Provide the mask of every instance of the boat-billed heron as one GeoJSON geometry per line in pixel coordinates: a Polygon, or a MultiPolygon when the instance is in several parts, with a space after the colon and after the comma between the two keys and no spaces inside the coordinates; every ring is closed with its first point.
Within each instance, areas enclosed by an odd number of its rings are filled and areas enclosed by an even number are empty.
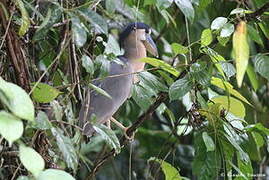
{"type": "Polygon", "coordinates": [[[110,120],[113,122],[122,129],[123,129],[126,135],[127,128],[113,118],[112,116],[127,99],[130,96],[133,83],[137,80],[135,73],[144,70],[145,63],[139,61],[139,59],[147,56],[147,51],[151,53],[152,55],[157,56],[158,54],[156,46],[150,35],[151,34],[151,30],[149,26],[143,23],[135,22],[128,25],[119,36],[119,41],[120,47],[124,49],[124,55],[117,57],[123,63],[110,62],[109,76],[100,81],[93,83],[108,93],[112,98],[109,98],[94,91],[88,90],[88,93],[80,111],[79,116],[79,124],[82,129],[83,127],[83,133],[88,136],[91,136],[94,131],[91,124],[101,124],[106,123],[110,124],[110,120]]]}

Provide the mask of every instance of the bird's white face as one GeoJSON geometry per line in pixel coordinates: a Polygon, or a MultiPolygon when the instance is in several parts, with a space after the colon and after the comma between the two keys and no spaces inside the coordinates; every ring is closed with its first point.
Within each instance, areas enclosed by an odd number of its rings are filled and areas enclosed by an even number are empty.
{"type": "Polygon", "coordinates": [[[133,29],[132,31],[126,39],[125,43],[129,45],[130,46],[136,46],[138,48],[144,48],[150,53],[155,56],[158,56],[158,54],[156,46],[150,35],[151,34],[151,30],[150,29],[147,33],[145,29],[133,29]]]}

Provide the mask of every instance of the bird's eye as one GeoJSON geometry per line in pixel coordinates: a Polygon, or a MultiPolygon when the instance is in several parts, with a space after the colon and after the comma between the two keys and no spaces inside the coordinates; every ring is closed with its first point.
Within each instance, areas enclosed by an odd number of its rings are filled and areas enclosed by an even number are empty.
{"type": "Polygon", "coordinates": [[[137,29],[135,25],[132,29],[134,31],[137,29]]]}

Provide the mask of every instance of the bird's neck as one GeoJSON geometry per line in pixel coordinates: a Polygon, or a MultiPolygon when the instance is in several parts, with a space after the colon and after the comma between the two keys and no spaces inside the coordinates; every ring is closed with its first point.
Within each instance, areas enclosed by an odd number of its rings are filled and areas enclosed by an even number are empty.
{"type": "Polygon", "coordinates": [[[124,55],[127,59],[128,58],[130,64],[132,65],[134,73],[135,72],[139,72],[143,70],[145,65],[145,63],[138,60],[147,56],[146,51],[146,49],[143,43],[141,42],[139,43],[134,44],[136,45],[130,46],[131,45],[124,47],[125,51],[124,55]]]}

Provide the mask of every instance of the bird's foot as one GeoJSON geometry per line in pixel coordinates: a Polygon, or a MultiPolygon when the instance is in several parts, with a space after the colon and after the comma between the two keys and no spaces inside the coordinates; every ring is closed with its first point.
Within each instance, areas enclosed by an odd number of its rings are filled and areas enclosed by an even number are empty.
{"type": "Polygon", "coordinates": [[[122,125],[122,124],[112,117],[111,116],[110,121],[111,121],[116,125],[121,128],[124,132],[124,135],[127,140],[132,141],[134,140],[134,134],[133,132],[131,136],[130,137],[127,133],[127,131],[130,127],[131,126],[126,127],[122,125]]]}
{"type": "Polygon", "coordinates": [[[135,134],[136,133],[133,133],[130,135],[127,134],[128,129],[132,126],[127,126],[129,127],[126,127],[123,129],[124,133],[124,135],[127,140],[132,142],[134,140],[135,134]]]}

